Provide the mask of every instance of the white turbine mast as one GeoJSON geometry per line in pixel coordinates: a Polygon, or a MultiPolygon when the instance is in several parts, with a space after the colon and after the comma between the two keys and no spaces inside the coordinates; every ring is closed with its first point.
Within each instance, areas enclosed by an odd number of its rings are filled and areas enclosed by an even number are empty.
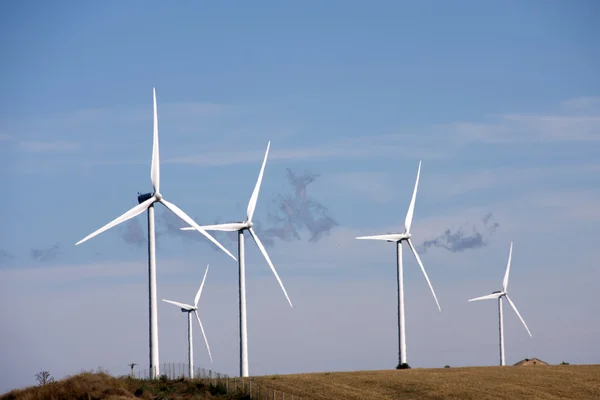
{"type": "Polygon", "coordinates": [[[531,338],[532,335],[524,320],[517,309],[514,303],[508,295],[507,290],[512,254],[513,243],[511,241],[507,266],[507,267],[503,281],[503,291],[496,291],[491,294],[475,298],[468,300],[469,302],[481,300],[494,299],[498,299],[499,321],[499,340],[500,362],[501,367],[505,365],[504,341],[503,324],[503,315],[502,298],[505,298],[511,306],[523,324],[531,338]]]}
{"type": "Polygon", "coordinates": [[[420,268],[423,273],[430,288],[439,311],[441,310],[438,300],[421,260],[411,240],[411,236],[410,230],[414,213],[415,203],[419,180],[421,165],[421,160],[418,167],[416,180],[412,197],[405,219],[405,231],[401,233],[357,237],[356,239],[381,240],[396,243],[397,251],[397,269],[398,311],[399,347],[399,365],[401,366],[407,363],[406,349],[405,326],[404,295],[403,268],[402,243],[406,242],[414,255],[420,268]]]}
{"type": "Polygon", "coordinates": [[[157,311],[156,278],[155,247],[154,204],[160,203],[207,238],[235,260],[237,259],[225,248],[176,205],[166,200],[160,192],[160,170],[156,92],[153,87],[154,119],[153,146],[151,169],[151,182],[155,193],[138,196],[139,204],[75,244],[78,245],[96,236],[109,229],[138,215],[147,209],[148,221],[148,243],[149,265],[149,286],[150,330],[149,334],[150,338],[150,375],[152,379],[160,376],[159,365],[158,338],[157,311]]]}
{"type": "Polygon", "coordinates": [[[200,318],[197,311],[198,309],[198,304],[208,272],[209,266],[208,264],[202,282],[194,300],[194,305],[191,305],[170,300],[163,299],[163,301],[174,305],[180,307],[182,312],[187,312],[188,316],[188,356],[189,376],[190,380],[194,378],[193,355],[192,321],[192,313],[194,313],[201,329],[210,359],[212,364],[212,357],[206,335],[200,318]]]}
{"type": "MultiPolygon", "coordinates": [[[[249,377],[248,364],[247,323],[246,308],[246,291],[245,268],[244,243],[244,231],[248,231],[266,260],[270,268],[278,282],[290,306],[293,307],[291,301],[281,280],[265,248],[253,229],[253,225],[252,218],[254,214],[270,146],[270,141],[269,141],[260,172],[258,178],[247,207],[247,219],[243,222],[227,223],[223,224],[203,226],[201,228],[208,231],[223,231],[238,232],[238,252],[239,274],[240,333],[240,375],[243,377],[249,377]]],[[[193,227],[185,227],[180,230],[193,230],[193,227]]]]}

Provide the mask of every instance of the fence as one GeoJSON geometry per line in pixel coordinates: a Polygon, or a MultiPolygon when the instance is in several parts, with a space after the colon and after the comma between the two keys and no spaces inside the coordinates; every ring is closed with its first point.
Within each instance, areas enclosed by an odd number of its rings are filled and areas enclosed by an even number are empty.
{"type": "MultiPolygon", "coordinates": [[[[208,386],[211,392],[233,394],[237,393],[245,395],[254,400],[303,400],[303,397],[271,388],[266,385],[258,383],[254,378],[249,378],[231,377],[225,374],[218,373],[209,369],[194,367],[194,376],[193,380],[208,386]]],[[[160,375],[159,379],[168,380],[189,379],[189,364],[185,363],[160,363],[160,375]]],[[[150,379],[149,369],[139,370],[133,375],[139,379],[150,379]]]]}

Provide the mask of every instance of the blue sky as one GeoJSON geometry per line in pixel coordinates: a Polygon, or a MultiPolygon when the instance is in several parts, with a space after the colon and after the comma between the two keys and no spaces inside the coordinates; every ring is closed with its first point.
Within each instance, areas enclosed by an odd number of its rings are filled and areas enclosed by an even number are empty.
{"type": "MultiPolygon", "coordinates": [[[[286,241],[274,238],[269,251],[296,307],[291,311],[263,259],[248,240],[248,295],[251,374],[338,370],[393,368],[397,351],[394,249],[390,243],[357,242],[355,236],[402,230],[419,159],[423,161],[413,232],[443,311],[439,313],[413,258],[406,256],[408,362],[413,366],[492,365],[497,362],[497,323],[494,303],[468,304],[465,300],[499,289],[511,239],[515,242],[510,292],[533,334],[532,340],[509,310],[505,318],[507,363],[534,356],[550,362],[597,363],[598,307],[592,295],[598,283],[596,239],[599,225],[600,54],[596,49],[600,8],[594,1],[414,2],[305,2],[293,5],[276,2],[211,4],[187,1],[168,6],[154,1],[88,3],[27,1],[1,4],[0,174],[5,186],[0,249],[1,300],[38,313],[47,333],[19,308],[5,307],[1,312],[0,351],[16,362],[0,361],[0,390],[32,383],[34,374],[44,367],[58,376],[100,366],[125,374],[129,362],[147,365],[147,297],[143,216],[75,248],[74,243],[135,205],[137,192],[151,191],[152,87],[157,89],[163,194],[202,224],[243,218],[268,140],[272,147],[255,215],[264,231],[277,225],[270,217],[285,198],[295,197],[286,173],[319,175],[305,187],[308,198],[328,211],[312,213],[316,222],[328,217],[337,223],[315,241],[302,220],[294,228],[299,237],[286,241]],[[445,231],[467,237],[464,241],[448,242],[445,231]],[[440,245],[423,250],[423,241],[437,239],[440,245]],[[496,229],[482,222],[491,213],[496,229]]],[[[237,370],[237,265],[201,239],[176,234],[164,212],[157,207],[159,298],[193,297],[207,262],[212,264],[201,308],[217,371],[234,374],[237,370]]],[[[159,307],[161,361],[185,360],[185,318],[162,303],[159,307]]],[[[196,364],[205,365],[208,359],[197,336],[196,364]]],[[[235,243],[218,237],[233,252],[235,243]]]]}

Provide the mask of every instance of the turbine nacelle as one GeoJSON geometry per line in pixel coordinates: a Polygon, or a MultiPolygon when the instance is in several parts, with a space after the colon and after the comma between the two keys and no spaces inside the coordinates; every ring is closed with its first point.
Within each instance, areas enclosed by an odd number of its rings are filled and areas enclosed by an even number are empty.
{"type": "Polygon", "coordinates": [[[152,193],[148,193],[142,194],[138,193],[138,204],[141,204],[146,201],[150,199],[153,195],[152,193]]]}

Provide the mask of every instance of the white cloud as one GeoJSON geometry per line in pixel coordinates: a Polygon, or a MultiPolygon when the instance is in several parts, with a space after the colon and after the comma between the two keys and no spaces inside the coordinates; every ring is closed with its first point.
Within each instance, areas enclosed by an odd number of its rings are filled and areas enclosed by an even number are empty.
{"type": "MultiPolygon", "coordinates": [[[[422,158],[427,159],[441,157],[439,153],[432,151],[411,148],[410,152],[405,146],[394,143],[390,144],[372,144],[373,137],[345,140],[332,143],[309,147],[283,148],[270,148],[269,161],[305,160],[321,158],[331,158],[338,157],[342,158],[381,157],[393,156],[417,159],[422,158]],[[371,144],[366,143],[368,139],[371,144]]],[[[189,156],[178,156],[165,159],[165,163],[190,165],[211,166],[229,165],[256,162],[260,162],[264,157],[264,149],[254,151],[226,151],[220,152],[210,151],[189,156]]]]}
{"type": "Polygon", "coordinates": [[[478,142],[501,144],[527,143],[594,142],[600,141],[600,114],[575,116],[563,114],[520,114],[516,113],[501,115],[496,122],[483,123],[463,122],[452,123],[446,126],[459,140],[465,143],[478,142]]]}
{"type": "Polygon", "coordinates": [[[577,98],[569,99],[561,103],[564,108],[571,111],[600,111],[600,97],[590,96],[586,96],[577,98]]]}
{"type": "Polygon", "coordinates": [[[569,180],[583,176],[592,177],[600,173],[600,164],[594,163],[576,164],[533,167],[502,167],[487,169],[469,170],[462,172],[444,173],[433,175],[427,184],[428,191],[440,196],[454,196],[474,192],[480,192],[487,188],[508,189],[513,190],[518,187],[527,186],[528,192],[533,185],[538,185],[545,182],[556,185],[558,180],[569,180]]]}

